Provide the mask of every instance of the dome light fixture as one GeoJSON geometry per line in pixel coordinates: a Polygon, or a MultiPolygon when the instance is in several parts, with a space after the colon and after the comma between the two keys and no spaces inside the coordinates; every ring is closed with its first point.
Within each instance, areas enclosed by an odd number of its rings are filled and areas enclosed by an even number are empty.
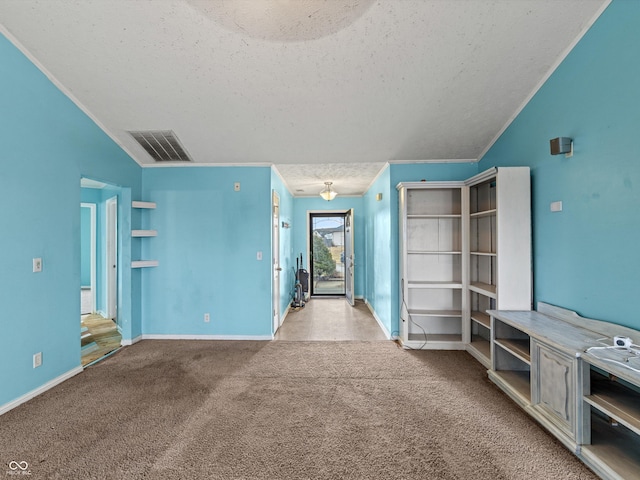
{"type": "Polygon", "coordinates": [[[323,182],[325,183],[325,187],[319,194],[324,200],[329,201],[333,200],[337,195],[337,194],[338,193],[331,189],[332,182],[323,182]]]}
{"type": "Polygon", "coordinates": [[[257,39],[273,42],[303,42],[323,38],[334,34],[350,26],[366,13],[376,0],[225,0],[207,1],[199,0],[183,0],[225,29],[257,39]]]}

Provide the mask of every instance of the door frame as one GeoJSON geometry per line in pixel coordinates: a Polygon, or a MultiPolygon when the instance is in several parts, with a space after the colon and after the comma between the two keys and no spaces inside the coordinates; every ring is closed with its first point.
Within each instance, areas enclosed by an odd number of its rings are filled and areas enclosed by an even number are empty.
{"type": "MultiPolygon", "coordinates": [[[[345,216],[354,210],[352,209],[347,210],[343,209],[338,209],[334,210],[307,210],[306,217],[306,257],[308,265],[310,289],[310,296],[313,282],[312,273],[313,271],[311,259],[311,240],[310,236],[311,228],[311,216],[317,214],[326,214],[331,217],[333,213],[336,216],[345,216]]],[[[331,298],[333,295],[317,295],[316,298],[331,298]]],[[[346,294],[342,294],[333,296],[339,298],[346,298],[346,294]]],[[[346,282],[345,284],[345,291],[346,289],[346,282]]]]}
{"type": "Polygon", "coordinates": [[[93,314],[96,310],[96,298],[97,281],[96,277],[97,241],[97,205],[94,203],[89,203],[81,202],[81,208],[88,208],[90,212],[90,277],[91,299],[91,308],[93,314]]]}
{"type": "Polygon", "coordinates": [[[273,189],[272,194],[272,210],[271,215],[272,219],[272,308],[273,312],[272,325],[273,335],[276,333],[281,324],[280,305],[280,273],[282,269],[280,266],[280,232],[279,228],[280,218],[279,210],[280,206],[280,198],[277,192],[273,189]]]}
{"type": "Polygon", "coordinates": [[[352,207],[345,215],[344,246],[345,272],[345,297],[351,306],[355,306],[355,293],[354,289],[355,285],[355,276],[354,272],[355,268],[354,239],[354,210],[352,207]]]}
{"type": "Polygon", "coordinates": [[[105,274],[106,286],[105,290],[106,296],[106,303],[107,317],[112,319],[118,325],[117,316],[118,265],[118,230],[117,226],[118,220],[118,197],[116,195],[106,200],[106,216],[106,227],[105,231],[106,237],[106,276],[105,274]]]}

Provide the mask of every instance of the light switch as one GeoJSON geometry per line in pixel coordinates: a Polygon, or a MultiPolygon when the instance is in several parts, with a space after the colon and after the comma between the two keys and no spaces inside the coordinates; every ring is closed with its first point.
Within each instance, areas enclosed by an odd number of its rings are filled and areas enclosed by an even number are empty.
{"type": "Polygon", "coordinates": [[[256,257],[258,261],[262,260],[263,255],[261,250],[257,252],[257,257],[256,257]]]}
{"type": "Polygon", "coordinates": [[[34,273],[41,272],[42,270],[42,258],[33,258],[33,264],[32,262],[33,271],[34,273]]]}
{"type": "Polygon", "coordinates": [[[562,201],[555,201],[550,204],[550,211],[553,212],[558,212],[562,211],[563,208],[562,201]]]}
{"type": "Polygon", "coordinates": [[[235,182],[234,185],[234,191],[240,191],[240,182],[235,182]]]}

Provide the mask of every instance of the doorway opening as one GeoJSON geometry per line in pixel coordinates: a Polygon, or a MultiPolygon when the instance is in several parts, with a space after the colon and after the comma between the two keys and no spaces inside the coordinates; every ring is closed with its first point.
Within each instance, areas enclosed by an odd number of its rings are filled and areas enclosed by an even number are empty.
{"type": "Polygon", "coordinates": [[[345,297],[353,306],[353,210],[343,212],[309,212],[309,243],[310,275],[311,279],[310,294],[315,297],[345,297]]]}
{"type": "Polygon", "coordinates": [[[117,300],[118,282],[118,196],[121,192],[121,188],[96,181],[82,178],[81,183],[80,235],[81,261],[80,267],[81,277],[80,308],[81,352],[81,365],[86,366],[104,357],[121,346],[122,336],[118,328],[117,300]]]}

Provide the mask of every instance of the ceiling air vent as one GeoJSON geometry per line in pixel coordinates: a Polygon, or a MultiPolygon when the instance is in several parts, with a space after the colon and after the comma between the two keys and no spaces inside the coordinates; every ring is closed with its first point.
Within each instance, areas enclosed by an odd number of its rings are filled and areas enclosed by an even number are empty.
{"type": "Polygon", "coordinates": [[[133,137],[147,152],[156,162],[191,162],[192,160],[186,152],[174,132],[169,130],[163,131],[133,131],[129,132],[133,137]]]}

